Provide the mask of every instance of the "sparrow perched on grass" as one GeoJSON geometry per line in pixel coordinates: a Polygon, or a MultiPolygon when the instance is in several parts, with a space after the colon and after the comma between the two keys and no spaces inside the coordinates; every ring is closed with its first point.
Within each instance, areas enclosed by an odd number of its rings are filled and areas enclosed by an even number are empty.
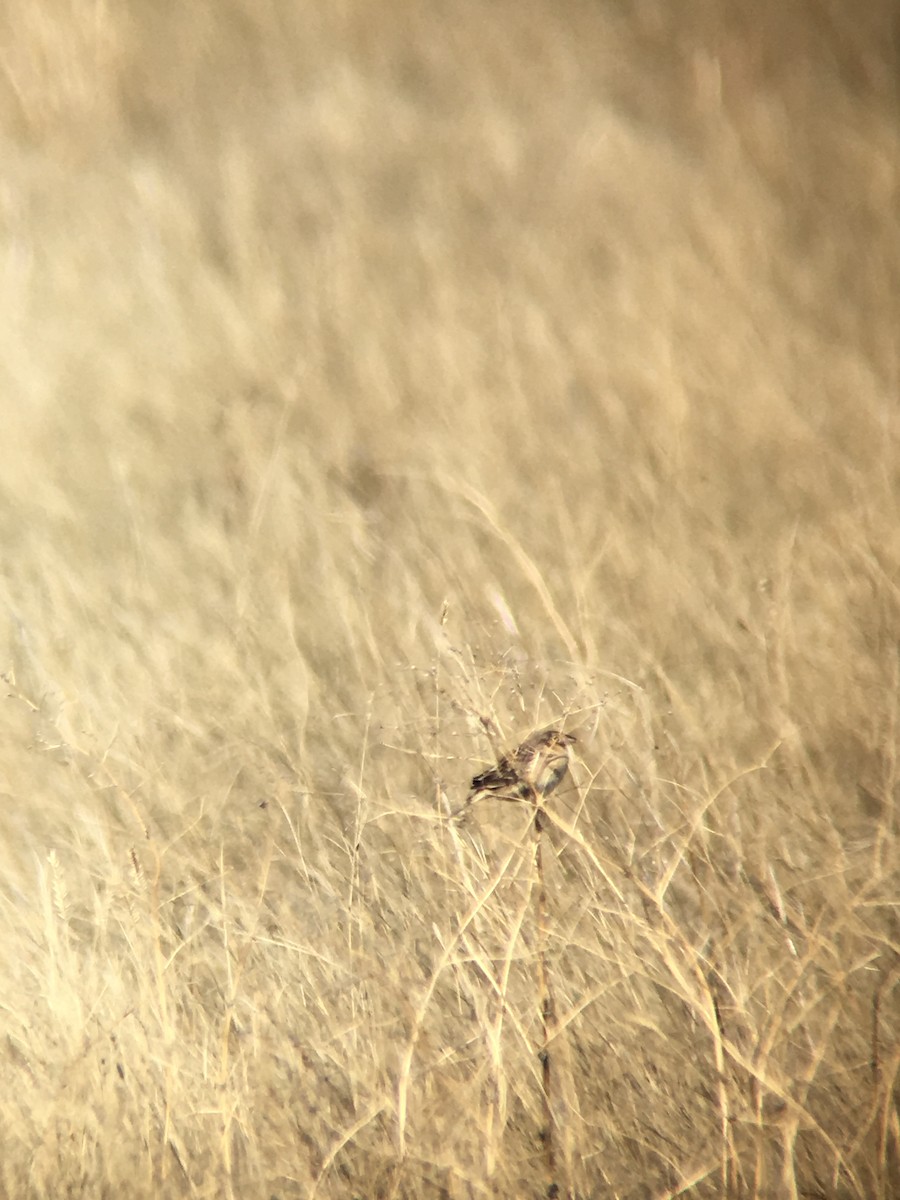
{"type": "Polygon", "coordinates": [[[464,805],[454,815],[464,812],[476,799],[488,794],[507,800],[521,800],[536,796],[542,798],[550,794],[562,781],[568,770],[571,759],[570,745],[576,741],[574,735],[554,729],[547,729],[534,733],[508,754],[503,756],[495,767],[475,776],[471,782],[471,790],[464,805]]]}

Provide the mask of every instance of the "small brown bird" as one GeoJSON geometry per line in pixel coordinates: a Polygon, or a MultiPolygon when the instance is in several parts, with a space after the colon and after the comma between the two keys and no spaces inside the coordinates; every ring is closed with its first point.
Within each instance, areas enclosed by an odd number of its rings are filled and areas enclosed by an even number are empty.
{"type": "Polygon", "coordinates": [[[567,773],[571,759],[570,745],[576,741],[574,735],[554,729],[547,729],[534,733],[508,754],[503,756],[495,767],[475,776],[471,782],[471,790],[464,805],[454,816],[464,811],[480,796],[490,794],[505,800],[520,800],[529,798],[533,793],[542,798],[550,794],[561,782],[567,773]]]}

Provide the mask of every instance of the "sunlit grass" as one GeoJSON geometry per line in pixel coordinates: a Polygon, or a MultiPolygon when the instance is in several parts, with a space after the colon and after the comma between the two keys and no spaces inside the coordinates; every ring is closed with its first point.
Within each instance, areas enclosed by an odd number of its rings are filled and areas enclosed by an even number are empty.
{"type": "Polygon", "coordinates": [[[8,23],[0,99],[8,128],[0,211],[4,231],[0,469],[2,908],[0,1187],[4,1196],[367,1197],[595,1196],[890,1197],[900,1188],[896,830],[900,615],[895,191],[898,131],[887,40],[873,23],[848,42],[842,14],[774,10],[746,27],[738,13],[541,5],[305,9],[235,2],[213,6],[46,6],[8,23]],[[448,819],[495,751],[557,721],[579,736],[571,774],[548,801],[538,870],[530,809],[485,798],[462,824],[448,819]],[[541,1055],[549,1026],[553,1092],[545,1097],[541,1055]]]}

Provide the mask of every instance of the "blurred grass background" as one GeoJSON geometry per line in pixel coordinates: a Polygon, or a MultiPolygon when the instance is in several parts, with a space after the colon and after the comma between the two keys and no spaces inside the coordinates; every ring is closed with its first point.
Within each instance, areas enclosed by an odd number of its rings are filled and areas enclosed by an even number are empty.
{"type": "Polygon", "coordinates": [[[887,1197],[900,1193],[897,752],[900,666],[898,52],[895,6],[691,0],[337,3],[44,1],[0,13],[2,299],[0,480],[2,939],[0,1186],[6,1196],[314,1197],[598,1196],[887,1197]],[[534,727],[561,721],[580,736],[572,783],[556,795],[546,861],[552,976],[562,1025],[554,1041],[556,1178],[548,1179],[542,1121],[531,832],[522,809],[486,801],[461,828],[445,820],[491,753],[483,717],[512,745],[534,727]]]}

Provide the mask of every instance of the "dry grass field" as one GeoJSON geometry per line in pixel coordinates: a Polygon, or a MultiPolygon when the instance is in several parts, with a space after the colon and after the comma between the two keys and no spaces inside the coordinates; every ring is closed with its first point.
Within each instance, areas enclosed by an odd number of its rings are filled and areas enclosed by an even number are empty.
{"type": "Polygon", "coordinates": [[[900,46],[890,0],[855,6],[836,0],[444,0],[9,2],[0,16],[2,322],[0,326],[0,829],[0,1196],[277,1200],[665,1197],[855,1200],[900,1197],[900,229],[900,46]],[[549,724],[577,734],[576,758],[536,834],[530,806],[481,799],[464,821],[448,819],[496,751],[549,724]]]}

